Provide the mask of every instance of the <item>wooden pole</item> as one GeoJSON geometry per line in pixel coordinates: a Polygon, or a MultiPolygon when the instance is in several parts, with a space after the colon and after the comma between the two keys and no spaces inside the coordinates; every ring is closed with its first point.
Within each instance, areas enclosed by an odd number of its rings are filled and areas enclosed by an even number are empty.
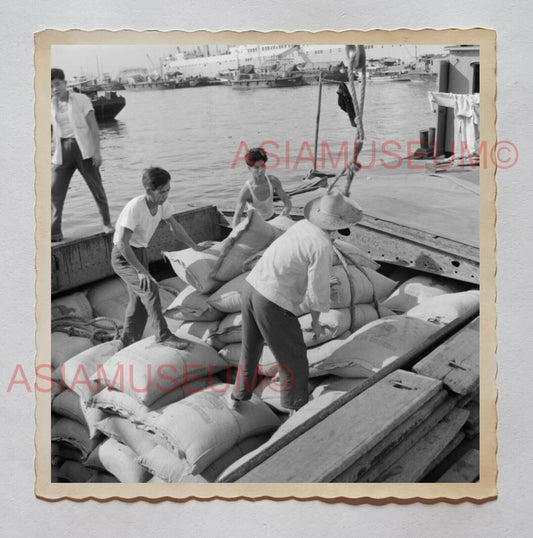
{"type": "Polygon", "coordinates": [[[322,81],[322,71],[320,71],[319,78],[319,90],[318,105],[316,123],[315,137],[314,150],[314,169],[318,168],[317,167],[317,161],[318,141],[319,123],[320,119],[321,105],[322,81]]]}

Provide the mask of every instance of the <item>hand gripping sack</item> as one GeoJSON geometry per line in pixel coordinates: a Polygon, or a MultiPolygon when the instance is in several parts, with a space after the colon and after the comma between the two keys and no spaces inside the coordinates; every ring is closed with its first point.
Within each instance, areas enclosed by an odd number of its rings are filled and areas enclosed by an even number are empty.
{"type": "Polygon", "coordinates": [[[222,282],[227,282],[244,272],[243,266],[245,261],[253,255],[269,246],[281,234],[279,230],[266,222],[256,210],[250,209],[248,212],[247,218],[240,222],[223,242],[220,255],[211,273],[212,278],[222,282]]]}

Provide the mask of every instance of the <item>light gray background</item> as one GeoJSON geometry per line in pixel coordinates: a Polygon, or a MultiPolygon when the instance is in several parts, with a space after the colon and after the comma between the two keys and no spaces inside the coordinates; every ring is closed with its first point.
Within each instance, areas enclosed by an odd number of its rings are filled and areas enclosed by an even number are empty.
{"type": "Polygon", "coordinates": [[[263,536],[521,536],[530,535],[532,479],[531,397],[533,332],[531,328],[532,221],[531,216],[532,178],[529,146],[532,132],[531,65],[533,7],[528,1],[478,1],[453,0],[435,2],[406,0],[394,4],[383,1],[254,1],[237,3],[229,0],[184,2],[175,0],[141,2],[136,0],[19,2],[4,0],[0,9],[2,51],[0,117],[1,134],[1,216],[0,251],[3,256],[0,296],[3,300],[1,336],[0,391],[2,402],[2,500],[1,535],[77,536],[166,535],[263,536]],[[455,28],[484,27],[498,30],[498,137],[515,142],[522,154],[516,167],[498,174],[498,324],[499,500],[483,505],[463,504],[362,506],[328,505],[317,502],[225,502],[174,504],[70,502],[46,503],[33,497],[33,394],[27,394],[19,386],[10,394],[5,392],[17,362],[30,371],[34,355],[33,279],[34,233],[33,204],[33,33],[46,28],[121,29],[298,30],[400,28],[455,28]]]}

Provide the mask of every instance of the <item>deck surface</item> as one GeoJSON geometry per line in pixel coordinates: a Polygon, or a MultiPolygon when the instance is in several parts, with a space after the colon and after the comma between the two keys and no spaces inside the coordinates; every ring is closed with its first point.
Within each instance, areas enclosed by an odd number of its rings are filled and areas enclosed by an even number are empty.
{"type": "MultiPolygon", "coordinates": [[[[388,170],[381,166],[368,170],[361,170],[353,180],[351,190],[351,197],[359,203],[367,215],[427,232],[474,247],[479,247],[479,210],[480,206],[479,187],[479,169],[455,166],[446,171],[438,172],[414,169],[415,166],[423,166],[427,161],[413,161],[409,163],[405,161],[398,169],[388,170]]],[[[298,195],[293,198],[293,206],[304,207],[307,202],[324,193],[326,189],[319,189],[315,191],[298,195]]],[[[342,190],[345,186],[346,178],[341,178],[336,185],[342,190]]]]}

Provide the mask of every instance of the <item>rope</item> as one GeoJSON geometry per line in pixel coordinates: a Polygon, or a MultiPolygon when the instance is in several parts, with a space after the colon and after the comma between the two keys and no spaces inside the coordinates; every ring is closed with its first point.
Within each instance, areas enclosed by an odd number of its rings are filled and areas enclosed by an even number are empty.
{"type": "Polygon", "coordinates": [[[112,318],[104,317],[97,317],[89,321],[83,319],[76,316],[66,316],[57,318],[52,321],[51,328],[51,332],[62,332],[71,336],[75,336],[84,337],[90,339],[93,345],[104,342],[120,338],[120,333],[121,327],[112,318]]]}
{"type": "Polygon", "coordinates": [[[354,145],[354,154],[352,162],[348,168],[347,185],[344,195],[349,196],[350,187],[355,174],[361,168],[358,164],[358,157],[362,151],[365,138],[363,120],[364,106],[366,91],[366,54],[362,45],[347,45],[346,50],[349,60],[349,86],[354,106],[356,126],[357,125],[356,137],[354,145]],[[360,97],[361,105],[359,106],[355,84],[355,75],[356,69],[360,69],[362,78],[361,84],[360,97]]]}
{"type": "Polygon", "coordinates": [[[355,302],[355,286],[351,278],[348,266],[348,262],[355,267],[366,277],[370,284],[372,289],[372,302],[377,313],[379,320],[382,316],[380,310],[379,303],[376,296],[374,286],[368,275],[364,272],[359,264],[347,254],[343,253],[333,243],[333,250],[340,260],[349,282],[351,295],[350,302],[350,316],[351,314],[350,330],[353,334],[355,330],[355,309],[357,305],[355,302]]]}
{"type": "Polygon", "coordinates": [[[350,276],[348,265],[344,257],[338,248],[333,244],[333,249],[335,253],[339,258],[348,278],[350,289],[350,331],[352,334],[355,330],[355,310],[356,306],[355,301],[355,286],[350,276]]]}

